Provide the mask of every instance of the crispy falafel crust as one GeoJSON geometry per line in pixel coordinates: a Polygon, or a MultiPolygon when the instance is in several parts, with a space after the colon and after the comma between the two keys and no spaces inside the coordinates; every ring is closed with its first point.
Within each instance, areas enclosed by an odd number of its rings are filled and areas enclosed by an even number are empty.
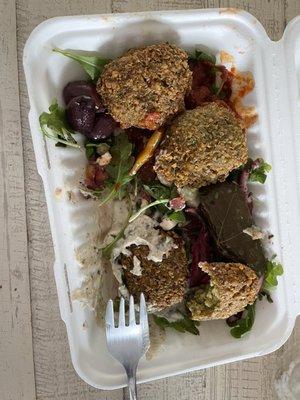
{"type": "Polygon", "coordinates": [[[259,289],[259,279],[253,270],[249,267],[243,264],[237,263],[224,263],[220,262],[212,263],[202,262],[204,263],[199,263],[199,267],[205,272],[209,274],[211,280],[211,284],[214,296],[219,300],[218,304],[213,308],[203,308],[191,297],[186,304],[191,313],[192,318],[199,321],[202,320],[225,319],[243,310],[248,304],[252,304],[256,299],[259,289]]]}
{"type": "Polygon", "coordinates": [[[105,66],[97,85],[97,90],[109,112],[116,121],[120,122],[122,128],[128,128],[132,126],[146,129],[155,130],[165,123],[167,119],[183,109],[184,95],[190,87],[192,74],[188,65],[188,57],[186,52],[174,45],[162,43],[143,48],[131,49],[122,56],[112,61],[105,66]]]}
{"type": "Polygon", "coordinates": [[[160,152],[156,159],[156,163],[154,168],[159,177],[170,183],[174,183],[178,187],[190,186],[199,188],[220,181],[224,181],[230,172],[246,162],[248,157],[245,132],[242,127],[240,122],[233,112],[226,106],[219,102],[211,102],[187,111],[175,118],[173,122],[167,130],[165,138],[160,147],[160,152]]]}
{"type": "MultiPolygon", "coordinates": [[[[146,298],[147,302],[153,310],[159,311],[183,300],[187,287],[188,264],[183,241],[178,235],[172,233],[173,240],[178,247],[173,249],[167,256],[165,254],[160,264],[146,258],[149,252],[148,246],[144,245],[139,246],[133,245],[128,248],[133,255],[129,256],[122,255],[121,262],[124,269],[124,280],[129,292],[138,301],[140,293],[143,292],[146,298]],[[133,259],[134,256],[138,258],[141,264],[142,275],[138,276],[129,272],[134,268],[133,259]]],[[[160,234],[167,235],[164,231],[160,234]]]]}

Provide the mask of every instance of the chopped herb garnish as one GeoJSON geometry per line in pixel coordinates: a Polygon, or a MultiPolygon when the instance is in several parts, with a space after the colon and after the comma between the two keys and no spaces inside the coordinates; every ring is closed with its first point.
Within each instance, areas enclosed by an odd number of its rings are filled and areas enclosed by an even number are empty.
{"type": "Polygon", "coordinates": [[[253,162],[253,165],[250,171],[249,180],[250,182],[254,182],[265,183],[267,177],[267,173],[271,171],[271,165],[267,163],[261,158],[253,162]]]}
{"type": "Polygon", "coordinates": [[[173,322],[169,322],[165,317],[153,315],[155,323],[160,327],[164,329],[167,328],[172,328],[180,332],[185,333],[183,332],[188,332],[195,335],[199,335],[199,331],[197,327],[199,323],[190,319],[185,316],[182,318],[178,320],[173,322]]]}
{"type": "Polygon", "coordinates": [[[49,113],[44,112],[40,115],[39,120],[41,130],[44,136],[55,141],[56,141],[56,145],[73,147],[80,148],[80,145],[76,141],[72,135],[76,133],[68,126],[64,109],[58,106],[57,100],[55,98],[49,107],[49,113]]]}
{"type": "Polygon", "coordinates": [[[281,264],[274,261],[273,262],[274,256],[273,259],[269,260],[267,263],[266,267],[265,278],[263,288],[265,291],[271,290],[277,287],[278,283],[277,277],[283,275],[283,268],[281,264]]]}
{"type": "Polygon", "coordinates": [[[236,338],[241,338],[243,335],[251,330],[253,326],[255,318],[255,308],[256,304],[255,302],[251,305],[247,305],[245,309],[244,314],[242,318],[236,322],[236,324],[230,331],[231,335],[236,338]]]}
{"type": "Polygon", "coordinates": [[[209,62],[213,64],[216,64],[216,57],[212,54],[207,53],[199,50],[195,50],[195,52],[191,54],[189,54],[189,59],[193,61],[204,61],[209,62]]]}
{"type": "Polygon", "coordinates": [[[76,61],[81,65],[92,80],[92,81],[97,82],[98,79],[103,69],[104,65],[108,63],[110,61],[107,59],[103,59],[102,57],[94,55],[85,55],[81,53],[77,53],[72,51],[62,50],[54,47],[53,51],[59,53],[76,61]]]}

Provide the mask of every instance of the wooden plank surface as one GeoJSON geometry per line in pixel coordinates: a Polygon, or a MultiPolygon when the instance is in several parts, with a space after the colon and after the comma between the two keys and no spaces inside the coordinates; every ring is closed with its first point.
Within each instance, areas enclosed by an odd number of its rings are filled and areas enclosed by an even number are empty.
{"type": "Polygon", "coordinates": [[[84,383],[77,375],[72,367],[65,327],[60,317],[53,271],[53,254],[51,236],[42,183],[37,171],[27,118],[29,109],[28,104],[26,87],[22,67],[22,54],[25,43],[30,33],[39,23],[48,18],[61,15],[96,13],[111,13],[111,5],[109,0],[99,1],[80,0],[64,1],[57,1],[21,0],[17,2],[17,27],[20,91],[25,173],[25,191],[27,211],[27,222],[31,295],[33,343],[37,399],[73,400],[92,399],[102,400],[106,399],[119,400],[123,398],[123,390],[119,390],[112,393],[100,392],[84,383]]]}
{"type": "MultiPolygon", "coordinates": [[[[2,124],[1,128],[0,159],[3,166],[0,173],[0,224],[5,223],[1,233],[1,245],[0,300],[5,306],[0,308],[0,356],[5,353],[6,362],[0,364],[0,399],[27,400],[36,399],[75,400],[110,399],[115,400],[128,399],[127,391],[102,392],[91,388],[80,380],[72,368],[64,325],[60,319],[53,273],[53,256],[51,238],[42,184],[37,173],[27,120],[28,102],[21,62],[24,44],[31,30],[42,21],[53,16],[110,12],[123,12],[162,9],[172,9],[214,7],[235,7],[247,9],[261,21],[272,39],[280,39],[287,21],[300,13],[300,0],[223,0],[103,0],[59,0],[44,2],[37,0],[22,0],[14,1],[2,0],[0,8],[1,34],[1,62],[0,67],[2,124]],[[24,194],[26,199],[26,206],[31,295],[32,327],[32,338],[30,327],[26,225],[24,206],[24,194]],[[20,99],[23,146],[23,161],[19,121],[18,95],[20,99]],[[19,68],[19,94],[17,90],[16,58],[16,33],[19,68]],[[31,342],[33,346],[35,377],[34,382],[31,342]],[[17,277],[17,270],[21,271],[23,281],[17,277]],[[23,162],[25,177],[25,193],[23,181],[23,162]],[[14,385],[13,370],[18,384],[14,385]],[[9,340],[11,332],[15,335],[9,340]],[[18,318],[14,318],[17,309],[18,318]],[[14,134],[5,135],[6,131],[14,134]],[[9,281],[12,289],[8,290],[9,281]],[[6,321],[6,327],[1,321],[6,321]]],[[[236,399],[275,400],[274,378],[286,369],[300,340],[300,323],[298,323],[293,335],[283,348],[269,356],[188,374],[141,385],[139,389],[140,399],[179,400],[232,400],[236,399]]]]}
{"type": "Polygon", "coordinates": [[[34,400],[35,394],[30,305],[29,277],[27,251],[26,216],[24,196],[24,176],[21,131],[19,102],[16,35],[16,16],[15,3],[8,0],[0,2],[0,48],[1,52],[0,73],[0,227],[0,383],[0,400],[34,400]],[[18,385],[15,380],[17,376],[18,385]]]}

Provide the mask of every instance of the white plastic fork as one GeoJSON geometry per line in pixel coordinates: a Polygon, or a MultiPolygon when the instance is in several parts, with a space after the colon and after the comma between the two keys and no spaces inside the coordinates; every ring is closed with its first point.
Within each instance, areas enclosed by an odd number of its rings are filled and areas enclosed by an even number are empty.
{"type": "Polygon", "coordinates": [[[136,375],[137,367],[140,359],[146,352],[150,345],[148,319],[145,299],[143,293],[140,296],[140,301],[139,324],[136,323],[134,300],[132,296],[130,296],[129,305],[129,324],[126,326],[125,319],[125,302],[123,296],[120,301],[119,312],[119,322],[117,327],[115,326],[113,301],[109,299],[106,310],[106,336],[108,349],[112,356],[122,364],[125,370],[127,375],[130,400],[137,400],[136,375]]]}

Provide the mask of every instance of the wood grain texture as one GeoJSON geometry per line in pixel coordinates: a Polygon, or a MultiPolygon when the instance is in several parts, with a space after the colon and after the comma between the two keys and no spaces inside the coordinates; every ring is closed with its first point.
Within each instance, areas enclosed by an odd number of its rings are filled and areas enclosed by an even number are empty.
{"type": "MultiPolygon", "coordinates": [[[[108,399],[115,400],[123,399],[123,391],[103,392],[94,389],[83,383],[73,370],[70,359],[65,327],[60,318],[53,272],[53,251],[47,213],[41,180],[37,173],[27,119],[28,109],[27,95],[21,62],[24,44],[32,29],[42,21],[53,16],[112,12],[126,12],[150,10],[214,7],[236,7],[248,10],[261,21],[270,36],[275,40],[281,37],[286,22],[300,12],[300,0],[198,0],[84,0],[54,0],[50,2],[42,2],[38,0],[22,0],[14,1],[1,1],[0,19],[5,35],[1,32],[1,55],[6,61],[0,65],[1,91],[6,89],[5,104],[0,103],[3,115],[9,110],[9,118],[1,120],[1,147],[0,160],[4,166],[0,172],[0,205],[7,208],[4,214],[1,208],[0,221],[4,221],[5,227],[0,234],[7,233],[1,241],[0,253],[3,264],[12,266],[11,270],[0,268],[0,302],[6,305],[1,308],[0,357],[5,344],[7,363],[0,366],[0,398],[4,400],[34,400],[34,390],[31,341],[30,320],[27,262],[26,231],[24,208],[24,199],[22,149],[18,126],[19,119],[17,83],[14,71],[16,67],[15,14],[17,18],[17,35],[19,70],[19,90],[21,109],[26,204],[30,276],[33,343],[36,395],[37,399],[74,400],[108,399]],[[13,322],[17,336],[4,343],[2,337],[7,338],[11,331],[13,322]],[[16,265],[22,273],[23,281],[18,280],[14,273],[16,265]],[[15,385],[11,375],[14,364],[19,385],[15,385]],[[22,319],[12,319],[17,309],[22,319]],[[10,130],[16,134],[7,136],[2,133],[10,130]],[[13,287],[23,296],[18,299],[13,287]],[[21,328],[24,332],[22,342],[19,337],[21,328]],[[7,388],[4,399],[2,395],[2,388],[7,388]],[[10,281],[13,292],[7,289],[10,281]],[[16,351],[7,351],[14,346],[16,351]],[[9,166],[18,164],[13,170],[9,166]],[[7,327],[1,325],[5,320],[7,327]],[[6,183],[6,191],[2,190],[6,183]]],[[[243,399],[264,400],[275,400],[274,378],[287,368],[300,343],[300,320],[286,346],[269,356],[174,377],[139,386],[140,400],[178,400],[239,400],[243,399]]],[[[129,398],[124,390],[124,400],[129,398]]]]}
{"type": "MultiPolygon", "coordinates": [[[[72,366],[70,356],[65,326],[60,317],[53,271],[53,262],[54,262],[51,236],[42,182],[37,172],[27,117],[29,109],[28,105],[27,94],[22,65],[22,55],[25,42],[33,28],[46,19],[54,16],[65,15],[95,13],[107,13],[111,12],[110,1],[57,1],[41,2],[37,0],[17,1],[17,25],[20,95],[24,156],[25,174],[25,190],[27,213],[27,221],[30,276],[33,341],[36,388],[36,399],[74,400],[93,399],[102,400],[106,399],[119,400],[123,398],[123,389],[110,393],[96,390],[83,382],[77,375],[72,366]]],[[[26,396],[21,400],[27,400],[26,396]]]]}
{"type": "Polygon", "coordinates": [[[1,1],[0,6],[0,48],[1,52],[0,75],[0,229],[0,360],[0,396],[2,400],[34,400],[35,395],[33,357],[32,342],[30,302],[28,259],[27,252],[26,217],[24,195],[24,177],[18,86],[16,27],[16,14],[14,1],[1,1]],[[18,385],[15,381],[16,376],[18,380],[18,385]]]}

